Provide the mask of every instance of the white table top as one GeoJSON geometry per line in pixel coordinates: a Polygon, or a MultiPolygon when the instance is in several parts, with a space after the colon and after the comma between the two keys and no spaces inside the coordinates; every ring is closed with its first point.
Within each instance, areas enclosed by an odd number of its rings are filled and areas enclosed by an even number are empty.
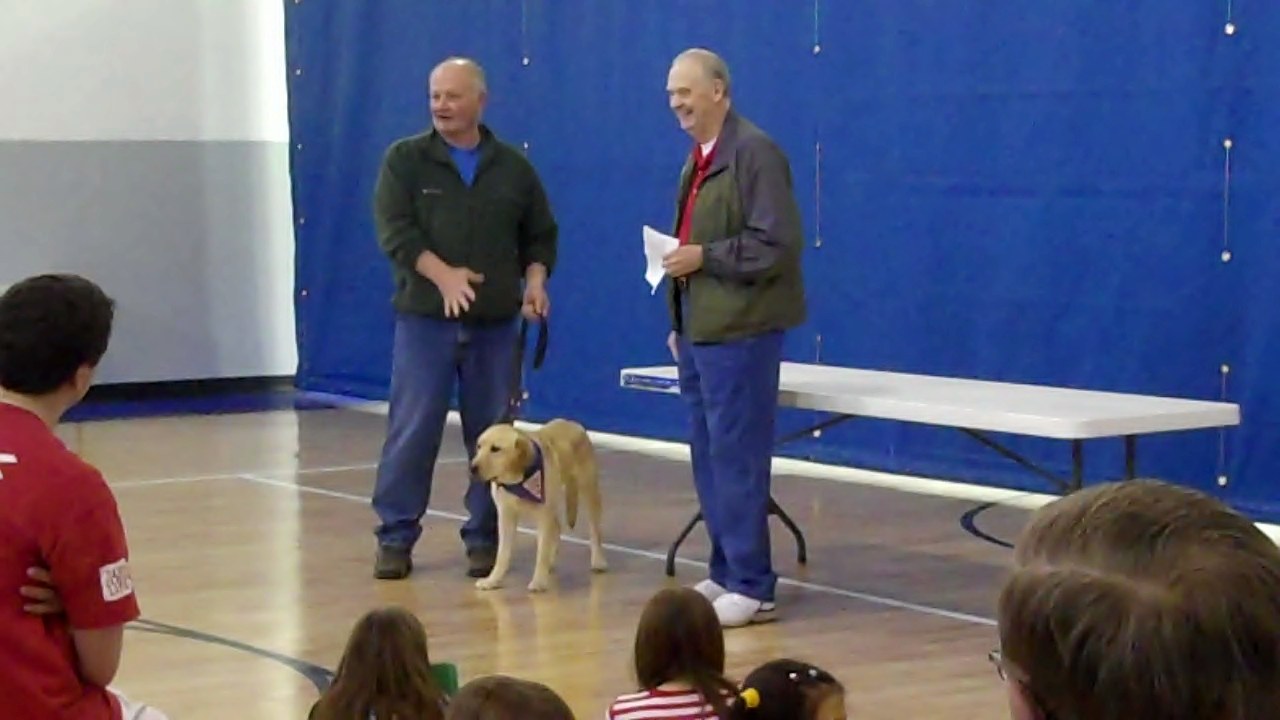
{"type": "MultiPolygon", "coordinates": [[[[1083,439],[1232,426],[1240,423],[1240,412],[1237,404],[1215,402],[866,370],[842,367],[786,362],[782,363],[779,402],[783,406],[875,418],[1060,439],[1083,439]]],[[[622,387],[678,394],[676,366],[625,368],[619,377],[622,387]]]]}

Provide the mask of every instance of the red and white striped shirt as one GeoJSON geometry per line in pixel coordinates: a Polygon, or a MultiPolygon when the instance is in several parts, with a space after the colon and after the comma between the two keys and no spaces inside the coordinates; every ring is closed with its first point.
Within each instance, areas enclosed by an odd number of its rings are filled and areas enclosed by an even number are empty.
{"type": "Polygon", "coordinates": [[[607,712],[607,720],[716,720],[717,716],[714,710],[696,690],[670,690],[654,689],[620,696],[611,704],[607,712]]]}

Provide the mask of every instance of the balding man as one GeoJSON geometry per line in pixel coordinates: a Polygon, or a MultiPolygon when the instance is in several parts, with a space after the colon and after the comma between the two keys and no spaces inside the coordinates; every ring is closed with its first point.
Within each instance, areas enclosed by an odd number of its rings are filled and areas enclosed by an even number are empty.
{"type": "MultiPolygon", "coordinates": [[[[550,310],[546,284],[557,255],[557,226],[537,173],[521,152],[501,141],[480,121],[487,94],[483,70],[472,60],[451,57],[432,70],[429,81],[432,129],[392,143],[385,155],[376,186],[374,216],[379,245],[390,261],[394,283],[395,328],[388,428],[378,468],[372,505],[380,520],[375,577],[395,580],[409,575],[413,547],[420,536],[444,425],[456,384],[467,455],[474,456],[476,438],[484,428],[500,419],[510,398],[520,313],[534,320],[550,310]]],[[[492,569],[497,541],[496,514],[487,483],[471,482],[464,495],[469,517],[461,529],[471,577],[484,578],[492,569]]]]}
{"type": "Polygon", "coordinates": [[[679,366],[680,391],[690,410],[693,475],[701,510],[712,544],[709,578],[696,586],[714,605],[722,625],[732,627],[773,619],[776,576],[771,566],[768,518],[772,449],[784,332],[804,322],[806,306],[801,270],[802,226],[786,156],[764,132],[731,109],[729,72],[724,62],[710,50],[694,49],[679,54],[670,68],[667,85],[670,105],[682,127],[695,142],[681,174],[676,230],[681,245],[663,260],[672,281],[669,294],[672,329],[667,342],[679,366]]]}

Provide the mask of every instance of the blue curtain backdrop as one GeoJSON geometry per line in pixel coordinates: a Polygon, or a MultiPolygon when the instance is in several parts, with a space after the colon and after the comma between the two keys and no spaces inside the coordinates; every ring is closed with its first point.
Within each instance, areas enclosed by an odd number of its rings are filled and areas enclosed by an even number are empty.
{"type": "MultiPolygon", "coordinates": [[[[667,363],[665,305],[644,284],[639,227],[671,225],[677,172],[690,146],[666,108],[665,77],[672,56],[690,45],[713,47],[730,63],[736,107],[773,135],[789,155],[805,220],[811,321],[788,339],[787,358],[868,368],[1240,402],[1244,424],[1236,430],[1183,433],[1141,441],[1139,470],[1209,490],[1259,517],[1280,516],[1280,330],[1275,279],[1280,275],[1280,58],[1280,4],[1173,0],[944,3],[925,0],[808,1],[722,0],[516,0],[342,2],[286,2],[298,277],[299,384],[305,389],[386,398],[392,328],[390,275],[372,232],[371,193],[382,151],[395,139],[427,127],[427,71],[447,55],[468,55],[485,65],[491,90],[487,122],[503,139],[526,149],[547,187],[562,229],[562,261],[553,281],[553,339],[546,367],[530,376],[529,418],[572,416],[599,430],[683,440],[685,423],[678,400],[617,388],[621,367],[667,363]]],[[[1041,490],[1046,484],[949,429],[861,420],[790,447],[788,453],[882,469],[1041,490]]],[[[1014,448],[1064,474],[1071,464],[1066,443],[1005,437],[1014,448]]],[[[1090,476],[1114,474],[1122,467],[1119,441],[1086,444],[1090,476]]],[[[785,428],[811,419],[788,411],[785,428]]]]}

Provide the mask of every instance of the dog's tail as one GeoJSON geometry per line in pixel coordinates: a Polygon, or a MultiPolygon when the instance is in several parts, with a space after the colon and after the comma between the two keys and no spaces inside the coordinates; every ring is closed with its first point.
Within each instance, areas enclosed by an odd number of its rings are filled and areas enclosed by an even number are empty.
{"type": "MultiPolygon", "coordinates": [[[[579,437],[575,438],[570,452],[577,460],[572,466],[574,471],[563,474],[566,523],[571,529],[576,527],[580,497],[583,490],[581,476],[588,473],[593,474],[598,472],[592,444],[584,431],[579,437]]],[[[588,492],[594,486],[593,482],[588,482],[588,492]]]]}
{"type": "Polygon", "coordinates": [[[584,469],[577,467],[571,472],[563,473],[564,494],[566,521],[567,526],[571,529],[575,527],[578,513],[579,491],[578,474],[584,469]]]}

